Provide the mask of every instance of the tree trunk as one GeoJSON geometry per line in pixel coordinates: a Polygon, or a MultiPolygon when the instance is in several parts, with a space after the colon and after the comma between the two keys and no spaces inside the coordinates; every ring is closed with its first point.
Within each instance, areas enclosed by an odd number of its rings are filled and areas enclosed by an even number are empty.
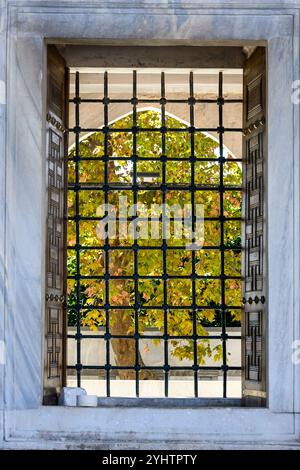
{"type": "MultiPolygon", "coordinates": [[[[132,338],[128,339],[122,338],[112,338],[111,342],[114,354],[116,365],[120,367],[134,367],[136,364],[136,340],[132,338]]],[[[110,332],[113,335],[128,336],[133,336],[133,320],[130,311],[115,309],[110,319],[110,332]]],[[[124,256],[119,258],[117,263],[113,266],[110,267],[110,275],[118,275],[119,271],[126,266],[128,262],[124,252],[124,256]]],[[[136,371],[134,370],[119,369],[118,374],[119,378],[125,380],[134,380],[136,377],[136,371]]],[[[126,281],[119,281],[120,291],[120,297],[116,296],[113,303],[116,304],[122,305],[123,301],[120,299],[124,298],[128,291],[126,288],[126,281]],[[122,290],[124,294],[122,297],[122,290]]],[[[157,375],[156,371],[140,370],[139,377],[141,380],[154,379],[157,375]]],[[[115,173],[115,169],[114,162],[110,161],[108,165],[108,171],[110,179],[115,173]]],[[[139,366],[143,367],[145,366],[139,350],[138,355],[138,362],[139,366]]],[[[119,240],[117,236],[114,241],[110,241],[111,244],[119,245],[119,240]]]]}
{"type": "MultiPolygon", "coordinates": [[[[114,354],[116,365],[122,367],[134,367],[136,364],[136,341],[133,339],[117,338],[113,338],[111,342],[114,354]]],[[[119,310],[115,311],[116,317],[110,325],[110,331],[112,335],[130,335],[130,331],[132,331],[133,321],[129,312],[119,310]]],[[[118,374],[120,379],[127,380],[136,378],[136,374],[135,370],[118,369],[118,374]]],[[[151,371],[142,370],[139,375],[140,379],[154,379],[156,374],[151,371]]],[[[139,351],[138,356],[138,362],[139,366],[144,367],[145,365],[140,353],[139,351]]]]}

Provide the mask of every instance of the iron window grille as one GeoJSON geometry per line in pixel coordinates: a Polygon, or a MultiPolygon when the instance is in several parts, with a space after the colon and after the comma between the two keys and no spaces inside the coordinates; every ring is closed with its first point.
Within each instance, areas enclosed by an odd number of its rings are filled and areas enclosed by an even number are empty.
{"type": "MultiPolygon", "coordinates": [[[[228,160],[224,155],[224,134],[228,132],[242,133],[244,129],[224,127],[223,110],[227,103],[243,103],[242,99],[224,99],[223,94],[223,73],[219,71],[218,86],[218,97],[214,99],[197,99],[194,95],[194,84],[193,71],[189,75],[189,97],[185,99],[167,99],[165,88],[165,73],[161,71],[161,96],[155,99],[139,99],[137,95],[137,73],[133,70],[132,81],[132,99],[111,99],[108,94],[108,73],[104,72],[104,84],[103,97],[98,99],[83,99],[80,94],[80,72],[75,73],[75,96],[68,101],[75,105],[75,126],[69,128],[67,132],[75,134],[75,156],[67,158],[75,165],[75,182],[69,182],[67,190],[75,193],[75,214],[68,217],[68,221],[73,221],[75,225],[76,241],[74,246],[68,246],[66,249],[76,254],[76,273],[67,277],[76,281],[76,334],[68,334],[68,338],[75,339],[77,344],[77,364],[68,364],[67,369],[76,371],[77,385],[81,385],[83,370],[102,370],[106,379],[106,395],[111,397],[111,373],[122,369],[135,371],[135,393],[138,398],[140,394],[140,374],[142,370],[160,370],[164,377],[164,396],[168,397],[169,374],[175,371],[188,371],[194,374],[194,396],[199,397],[199,371],[223,371],[223,398],[227,398],[227,373],[232,370],[241,370],[241,366],[229,366],[227,358],[227,340],[241,340],[241,336],[230,335],[226,328],[226,318],[229,311],[242,309],[241,305],[226,305],[226,281],[232,279],[240,280],[242,276],[228,276],[225,272],[225,253],[228,249],[233,252],[242,248],[226,245],[224,230],[225,223],[229,221],[241,222],[241,217],[229,217],[224,214],[224,193],[232,191],[243,191],[242,187],[226,185],[224,181],[224,166],[228,160]],[[214,277],[196,274],[196,253],[192,250],[192,275],[168,275],[167,262],[167,249],[182,250],[185,246],[168,246],[163,225],[163,237],[161,247],[163,258],[162,276],[139,275],[138,258],[140,250],[157,250],[157,246],[142,246],[135,240],[132,246],[112,246],[108,238],[99,246],[85,246],[80,243],[80,221],[101,221],[101,217],[91,217],[82,215],[80,211],[80,192],[88,190],[103,190],[105,204],[109,203],[109,190],[132,191],[134,204],[138,204],[138,190],[153,190],[153,185],[145,183],[139,185],[137,162],[149,159],[138,155],[137,148],[137,134],[154,132],[161,135],[161,156],[150,159],[162,161],[162,182],[154,187],[161,191],[162,203],[166,202],[167,190],[189,191],[191,195],[193,230],[195,221],[195,196],[198,191],[218,191],[220,203],[218,217],[205,217],[204,221],[214,221],[219,223],[220,231],[220,243],[216,245],[204,245],[201,250],[218,250],[220,254],[220,275],[214,277]],[[222,346],[222,364],[214,366],[200,365],[197,356],[197,341],[208,337],[197,334],[197,312],[213,308],[209,305],[198,305],[196,297],[196,283],[197,279],[216,279],[220,281],[221,291],[221,302],[215,309],[221,316],[221,335],[210,335],[209,339],[220,339],[222,346]],[[161,310],[164,314],[164,331],[161,338],[164,344],[164,366],[142,366],[139,362],[139,344],[141,339],[157,339],[156,335],[139,333],[139,314],[141,309],[146,310],[161,310]],[[82,312],[94,309],[104,310],[106,319],[105,332],[93,335],[94,338],[103,340],[106,344],[106,363],[102,365],[83,365],[81,358],[81,343],[92,336],[82,333],[81,320],[82,312]],[[108,178],[109,152],[109,135],[116,132],[128,133],[132,135],[132,184],[111,183],[108,178]],[[84,161],[104,162],[104,183],[80,183],[79,171],[80,157],[80,137],[84,134],[102,132],[104,137],[104,154],[100,157],[84,157],[84,161]],[[114,338],[135,340],[135,365],[127,366],[111,365],[110,343],[114,338]],[[193,364],[189,366],[173,366],[169,364],[169,342],[174,339],[191,340],[194,346],[194,357],[193,364]],[[134,291],[135,301],[133,305],[111,305],[109,296],[110,282],[114,279],[132,279],[134,283],[134,291]],[[184,306],[168,305],[168,280],[188,278],[192,280],[192,290],[191,303],[184,306]],[[105,250],[105,274],[100,276],[85,276],[81,274],[81,266],[80,255],[83,250],[105,250]],[[142,306],[139,302],[139,279],[159,279],[163,284],[163,301],[161,305],[142,306]],[[85,305],[80,301],[81,289],[81,282],[90,277],[105,281],[105,296],[104,305],[85,305]],[[190,310],[193,323],[193,334],[188,336],[172,336],[168,330],[168,312],[172,310],[190,310]],[[195,134],[201,132],[218,133],[219,156],[215,158],[197,158],[194,150],[195,134]],[[110,273],[110,257],[113,250],[131,250],[134,260],[134,276],[115,276],[110,273]],[[134,311],[134,331],[132,335],[113,335],[110,330],[110,311],[115,310],[127,310],[134,311]],[[82,103],[99,103],[103,105],[104,123],[102,128],[82,128],[80,124],[80,107],[82,103]],[[166,155],[166,132],[184,133],[190,141],[190,157],[177,158],[166,155]],[[190,125],[182,128],[171,128],[166,126],[166,107],[167,103],[180,103],[189,105],[190,125]],[[166,179],[166,163],[173,160],[190,162],[191,166],[190,184],[169,184],[166,179]],[[216,186],[196,184],[194,163],[199,161],[219,163],[219,182],[216,186]],[[109,125],[109,106],[114,103],[129,103],[132,107],[132,126],[127,128],[119,128],[109,125]],[[218,111],[218,127],[195,127],[195,106],[199,103],[215,103],[218,111]],[[150,105],[154,103],[160,105],[161,126],[157,128],[143,128],[138,126],[137,112],[139,104],[150,105]]],[[[128,157],[114,157],[113,161],[124,160],[128,157]]],[[[242,163],[242,159],[235,157],[234,162],[242,163]]],[[[134,221],[137,217],[136,213],[130,220],[134,221]]]]}

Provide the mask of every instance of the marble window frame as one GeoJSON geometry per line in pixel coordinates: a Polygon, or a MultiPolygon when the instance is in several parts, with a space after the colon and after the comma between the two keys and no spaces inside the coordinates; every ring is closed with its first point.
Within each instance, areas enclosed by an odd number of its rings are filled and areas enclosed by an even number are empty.
{"type": "Polygon", "coordinates": [[[195,0],[174,2],[171,9],[166,3],[141,3],[137,0],[104,2],[90,1],[83,8],[77,0],[54,3],[48,1],[36,2],[30,1],[8,1],[6,20],[6,57],[1,57],[0,68],[6,68],[6,119],[2,135],[5,140],[5,158],[0,167],[3,186],[2,196],[1,221],[5,222],[5,233],[0,246],[1,251],[3,284],[1,292],[1,301],[4,308],[3,328],[7,354],[4,372],[0,371],[0,387],[3,383],[4,396],[0,396],[1,434],[8,442],[19,439],[60,439],[73,440],[83,431],[89,440],[102,438],[103,442],[128,441],[128,437],[145,442],[176,440],[187,443],[209,441],[232,442],[262,439],[291,440],[300,433],[300,369],[291,360],[293,340],[300,338],[299,301],[299,108],[291,103],[292,81],[299,77],[299,8],[279,8],[276,2],[264,2],[265,9],[255,0],[252,9],[236,2],[228,2],[226,7],[214,0],[201,7],[195,0]],[[145,408],[136,415],[135,407],[124,408],[70,409],[42,406],[44,299],[45,181],[45,110],[46,40],[71,41],[75,39],[105,44],[188,44],[192,45],[261,44],[267,46],[268,96],[268,163],[267,167],[268,231],[268,405],[266,409],[224,408],[145,408]]]}

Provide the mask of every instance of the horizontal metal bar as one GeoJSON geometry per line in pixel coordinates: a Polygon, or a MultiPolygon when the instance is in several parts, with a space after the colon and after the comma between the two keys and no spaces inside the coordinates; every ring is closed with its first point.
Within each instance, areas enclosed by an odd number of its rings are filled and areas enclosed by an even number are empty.
{"type": "MultiPolygon", "coordinates": [[[[94,133],[98,132],[109,133],[135,133],[144,132],[151,133],[153,132],[162,133],[162,128],[145,128],[139,127],[135,129],[131,128],[113,128],[109,127],[103,128],[78,128],[74,127],[72,128],[68,128],[68,132],[71,132],[76,134],[85,133],[94,133]]],[[[164,133],[172,132],[179,133],[216,132],[238,132],[242,133],[244,128],[218,128],[214,127],[208,128],[190,128],[165,128],[164,133]]]]}
{"type": "MultiPolygon", "coordinates": [[[[80,364],[80,370],[106,370],[107,368],[104,364],[103,366],[97,365],[86,365],[80,364]]],[[[168,366],[168,371],[188,371],[193,372],[193,366],[168,366]]],[[[109,370],[136,370],[134,366],[117,366],[109,365],[109,370]]],[[[197,370],[205,370],[207,371],[212,370],[223,370],[221,366],[197,366],[197,370]]],[[[139,366],[140,370],[158,370],[165,371],[164,366],[139,366]]],[[[242,368],[238,366],[226,366],[226,371],[233,370],[242,370],[242,368]]],[[[68,365],[67,368],[70,369],[76,369],[76,365],[68,365]]]]}
{"type": "MultiPolygon", "coordinates": [[[[125,246],[118,245],[116,246],[107,244],[109,245],[89,246],[81,245],[67,246],[67,250],[73,250],[77,251],[86,250],[133,250],[135,249],[133,245],[123,245],[125,246]]],[[[146,246],[140,245],[142,246],[138,246],[138,251],[143,250],[185,250],[189,251],[186,245],[178,246],[166,245],[166,247],[160,245],[154,246],[146,246]]],[[[217,246],[204,246],[200,250],[213,250],[236,251],[241,251],[242,247],[232,247],[216,245],[217,246]]]]}
{"type": "MultiPolygon", "coordinates": [[[[104,156],[96,157],[89,156],[89,157],[84,156],[70,157],[66,160],[70,162],[75,162],[84,163],[90,161],[108,161],[112,162],[117,161],[146,161],[146,162],[153,161],[162,162],[164,158],[163,156],[155,157],[146,157],[136,156],[124,157],[104,156]]],[[[191,157],[170,157],[166,155],[165,157],[166,161],[179,162],[185,161],[194,163],[201,162],[211,162],[216,163],[220,162],[220,158],[216,157],[212,158],[203,158],[195,156],[191,157]]],[[[241,158],[230,158],[222,157],[222,163],[228,163],[226,162],[235,163],[242,163],[244,160],[241,158]]]]}
{"type": "MultiPolygon", "coordinates": [[[[101,276],[93,275],[81,275],[77,274],[73,276],[71,275],[66,277],[69,279],[80,280],[134,280],[133,275],[119,275],[121,276],[113,275],[105,275],[101,276]]],[[[185,279],[192,279],[192,276],[193,275],[167,275],[162,276],[142,275],[138,275],[138,279],[145,280],[149,280],[154,279],[152,280],[185,279]]],[[[193,277],[194,279],[205,280],[213,279],[216,280],[241,280],[244,278],[241,276],[227,276],[201,275],[195,274],[193,277]]]]}
{"type": "MultiPolygon", "coordinates": [[[[168,338],[165,338],[164,335],[159,336],[157,335],[149,335],[139,334],[137,338],[141,340],[146,339],[153,339],[162,341],[169,340],[177,340],[181,339],[192,340],[197,340],[201,339],[206,340],[225,340],[223,341],[241,339],[243,338],[240,336],[226,335],[226,339],[221,335],[207,335],[209,336],[201,335],[186,336],[182,335],[168,335],[168,338]]],[[[74,335],[68,334],[67,337],[71,339],[79,340],[90,339],[101,339],[106,340],[105,334],[101,335],[96,334],[90,335],[84,334],[80,334],[80,338],[75,333],[74,335]]],[[[109,339],[123,339],[136,340],[138,335],[133,336],[123,335],[116,335],[110,334],[109,339]]]]}
{"type": "MultiPolygon", "coordinates": [[[[191,97],[186,98],[188,99],[171,99],[165,98],[165,104],[186,104],[190,105],[190,101],[191,97]]],[[[137,98],[136,104],[161,104],[161,99],[155,99],[137,98]]],[[[108,104],[114,104],[123,103],[132,104],[132,98],[123,99],[107,98],[108,104]]],[[[80,101],[79,104],[84,103],[96,103],[103,104],[103,98],[83,98],[79,97],[80,101]]],[[[197,99],[193,98],[193,102],[196,104],[218,104],[218,99],[197,99]]],[[[243,99],[224,99],[222,105],[236,103],[243,103],[243,99]]],[[[69,99],[69,103],[77,104],[78,98],[74,97],[69,99]]]]}
{"type": "Polygon", "coordinates": [[[214,217],[206,217],[200,218],[194,214],[194,217],[165,217],[164,221],[163,216],[157,217],[152,217],[150,214],[149,217],[142,217],[138,215],[130,217],[115,217],[105,216],[99,217],[75,215],[77,216],[68,216],[66,220],[75,221],[101,221],[105,220],[107,222],[111,221],[120,222],[131,222],[135,220],[142,222],[150,222],[148,221],[157,222],[177,222],[175,221],[181,222],[184,220],[185,223],[193,220],[214,221],[224,222],[229,221],[241,221],[244,220],[240,217],[228,217],[224,216],[214,217]]]}
{"type": "MultiPolygon", "coordinates": [[[[213,306],[211,305],[200,305],[196,304],[195,306],[191,305],[184,305],[180,306],[168,304],[165,308],[163,305],[152,305],[154,306],[144,305],[139,307],[140,310],[162,310],[166,309],[170,311],[171,310],[195,310],[199,311],[204,310],[216,310],[221,311],[238,310],[242,310],[243,308],[242,306],[222,305],[213,306]]],[[[129,310],[134,311],[135,308],[134,305],[110,305],[112,304],[106,305],[88,305],[80,304],[79,306],[75,305],[75,309],[79,311],[82,310],[129,310]]]]}
{"type": "Polygon", "coordinates": [[[138,183],[136,188],[131,185],[122,185],[119,183],[114,184],[110,183],[107,189],[105,189],[106,184],[102,183],[95,183],[89,184],[90,183],[82,184],[84,183],[75,184],[77,183],[72,183],[68,185],[68,190],[78,191],[85,190],[101,190],[105,191],[120,190],[130,191],[139,190],[156,190],[161,191],[176,190],[189,191],[193,189],[197,191],[215,191],[219,192],[234,191],[243,191],[243,188],[240,186],[223,186],[222,188],[219,186],[212,186],[196,185],[192,188],[190,185],[178,184],[176,185],[166,184],[164,188],[162,185],[139,185],[138,183]]]}

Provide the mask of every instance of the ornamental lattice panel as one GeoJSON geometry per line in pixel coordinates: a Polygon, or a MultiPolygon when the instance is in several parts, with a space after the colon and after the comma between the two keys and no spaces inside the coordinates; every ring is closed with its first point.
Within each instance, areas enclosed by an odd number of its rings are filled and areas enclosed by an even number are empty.
{"type": "Polygon", "coordinates": [[[48,379],[58,378],[61,372],[62,352],[62,324],[61,320],[62,316],[61,307],[55,308],[47,307],[47,322],[46,326],[47,330],[47,375],[48,379]]]}
{"type": "Polygon", "coordinates": [[[245,242],[246,248],[246,284],[245,288],[246,292],[257,291],[262,291],[263,287],[263,218],[264,214],[263,205],[263,154],[262,150],[263,138],[263,133],[259,133],[251,138],[247,142],[246,186],[246,238],[245,242]]]}
{"type": "Polygon", "coordinates": [[[64,383],[66,327],[65,308],[65,215],[66,211],[65,170],[65,162],[64,155],[66,142],[64,125],[65,121],[65,80],[66,74],[65,63],[54,47],[48,47],[48,53],[47,120],[47,210],[46,233],[46,286],[45,324],[44,367],[44,404],[55,404],[60,390],[64,383]]]}
{"type": "Polygon", "coordinates": [[[62,257],[63,253],[63,224],[62,224],[64,212],[63,189],[63,156],[61,155],[62,141],[62,137],[49,128],[49,143],[48,166],[48,253],[48,267],[47,271],[48,275],[48,288],[57,289],[62,289],[62,280],[61,276],[63,267],[63,261],[62,257]]]}
{"type": "Polygon", "coordinates": [[[244,310],[243,321],[243,395],[246,399],[246,403],[262,405],[266,397],[266,373],[265,354],[266,316],[267,312],[265,291],[266,287],[266,240],[265,217],[264,170],[266,159],[266,112],[265,89],[265,51],[264,47],[258,47],[246,61],[244,75],[244,95],[245,99],[244,116],[244,184],[245,188],[244,201],[244,243],[243,262],[244,272],[243,295],[244,310]]]}
{"type": "Polygon", "coordinates": [[[247,380],[261,381],[262,369],[261,370],[262,363],[261,358],[262,352],[262,314],[261,310],[256,312],[252,312],[247,314],[246,332],[246,352],[245,350],[246,358],[246,376],[247,380]]]}
{"type": "Polygon", "coordinates": [[[64,189],[63,185],[64,183],[63,179],[64,163],[62,149],[62,137],[49,127],[48,162],[48,198],[47,247],[48,252],[47,261],[47,292],[46,296],[47,304],[47,331],[46,335],[47,341],[47,371],[49,379],[59,377],[61,372],[62,354],[63,324],[62,317],[63,319],[63,287],[62,278],[64,258],[63,235],[64,200],[63,195],[64,189]]]}

